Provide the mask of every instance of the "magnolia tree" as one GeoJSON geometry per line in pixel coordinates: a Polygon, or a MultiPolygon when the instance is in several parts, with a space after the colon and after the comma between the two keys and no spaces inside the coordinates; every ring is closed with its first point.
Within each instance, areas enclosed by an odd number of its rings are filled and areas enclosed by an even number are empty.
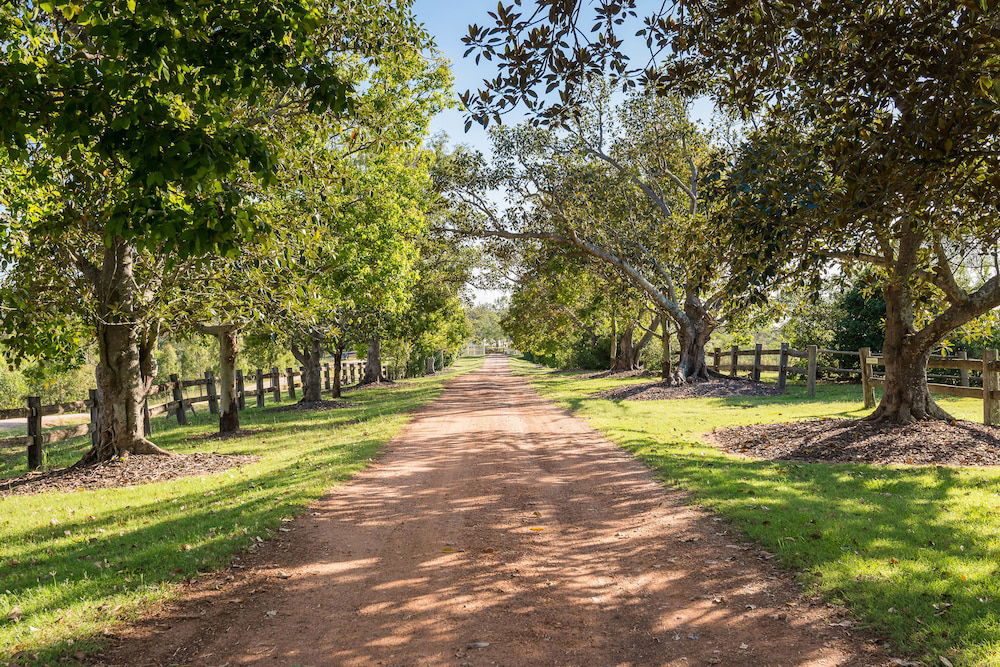
{"type": "Polygon", "coordinates": [[[405,6],[316,0],[297,3],[223,0],[213,3],[11,2],[0,16],[4,56],[0,70],[3,189],[2,214],[4,283],[2,323],[10,350],[48,356],[66,351],[88,332],[98,340],[97,386],[100,405],[96,443],[85,459],[94,462],[126,453],[165,453],[142,435],[142,404],[156,371],[149,353],[157,334],[166,290],[177,283],[189,258],[236,251],[242,242],[268,231],[268,219],[256,206],[257,189],[271,183],[277,162],[275,147],[262,128],[269,116],[298,104],[297,112],[349,115],[357,91],[343,75],[342,54],[355,53],[375,63],[424,46],[423,34],[405,6]],[[51,289],[61,281],[74,291],[60,300],[51,289]],[[34,310],[26,298],[38,290],[49,290],[34,310]],[[233,113],[243,107],[256,107],[257,114],[233,113]],[[30,318],[34,328],[20,328],[30,318]]]}
{"type": "Polygon", "coordinates": [[[808,275],[829,264],[877,276],[886,308],[883,355],[886,371],[883,397],[871,419],[896,423],[949,416],[930,397],[925,370],[932,350],[954,330],[1000,307],[1000,221],[995,200],[1000,171],[1000,50],[997,45],[1000,11],[984,4],[930,0],[920,3],[887,0],[867,4],[864,8],[839,3],[790,3],[780,12],[760,15],[748,4],[724,15],[716,13],[722,3],[700,2],[685,37],[701,56],[701,65],[723,103],[757,117],[757,131],[751,135],[729,183],[733,209],[740,214],[731,220],[732,246],[742,250],[741,262],[749,275],[765,279],[781,271],[808,275]]]}
{"type": "Polygon", "coordinates": [[[611,105],[604,85],[592,85],[588,105],[580,108],[556,130],[524,125],[494,132],[496,160],[488,165],[477,154],[458,154],[442,174],[455,204],[454,228],[460,233],[550,243],[574,253],[582,253],[612,269],[655,303],[656,320],[669,319],[675,327],[681,356],[672,378],[679,382],[708,379],[704,348],[710,334],[726,320],[725,310],[738,296],[726,254],[719,252],[709,214],[719,204],[709,196],[717,190],[706,187],[725,168],[722,154],[688,118],[684,103],[676,98],[636,93],[617,106],[611,105]],[[496,190],[506,193],[505,207],[498,206],[489,193],[496,190]]]}

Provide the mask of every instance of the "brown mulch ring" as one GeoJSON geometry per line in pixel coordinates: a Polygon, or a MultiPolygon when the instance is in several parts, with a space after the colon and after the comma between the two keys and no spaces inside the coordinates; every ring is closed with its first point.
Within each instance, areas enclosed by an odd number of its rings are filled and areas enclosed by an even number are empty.
{"type": "Polygon", "coordinates": [[[600,379],[611,378],[620,379],[642,377],[655,377],[656,375],[653,371],[642,369],[636,370],[622,371],[608,370],[595,373],[591,372],[581,373],[588,379],[600,379]]]}
{"type": "Polygon", "coordinates": [[[188,441],[204,441],[225,440],[239,438],[261,433],[269,429],[238,429],[240,430],[229,432],[212,432],[195,435],[187,438],[188,441]]]}
{"type": "Polygon", "coordinates": [[[356,407],[360,404],[342,400],[322,400],[313,402],[301,402],[269,408],[264,412],[285,412],[301,410],[318,410],[320,411],[343,408],[356,407]]]}
{"type": "Polygon", "coordinates": [[[35,471],[13,478],[0,480],[0,495],[27,495],[53,491],[75,491],[128,486],[172,480],[183,477],[213,474],[238,466],[248,465],[259,460],[260,456],[246,455],[226,455],[214,453],[195,453],[175,456],[135,455],[87,466],[72,467],[49,471],[35,471]]]}
{"type": "Polygon", "coordinates": [[[822,419],[796,422],[753,425],[715,430],[704,437],[725,450],[757,459],[887,464],[986,466],[1000,465],[1000,428],[964,421],[924,421],[902,426],[847,419],[822,419]]]}
{"type": "Polygon", "coordinates": [[[663,381],[625,386],[594,393],[590,397],[614,400],[656,400],[709,397],[721,398],[747,396],[765,396],[780,395],[780,391],[774,385],[743,379],[723,377],[713,377],[706,381],[676,385],[670,385],[663,381]]]}

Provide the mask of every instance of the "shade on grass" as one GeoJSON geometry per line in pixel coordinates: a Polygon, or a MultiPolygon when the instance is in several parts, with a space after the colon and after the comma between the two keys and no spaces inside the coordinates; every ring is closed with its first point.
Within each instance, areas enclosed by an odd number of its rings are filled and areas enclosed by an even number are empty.
{"type": "MultiPolygon", "coordinates": [[[[408,419],[407,413],[439,395],[443,379],[481,364],[481,359],[461,359],[449,373],[404,382],[391,390],[376,388],[350,392],[349,397],[358,407],[321,411],[270,412],[253,408],[240,415],[243,427],[262,431],[244,438],[216,441],[186,439],[217,428],[215,418],[202,412],[185,428],[157,420],[156,442],[175,452],[208,451],[261,455],[259,463],[221,473],[125,488],[0,498],[0,662],[21,651],[32,661],[43,662],[97,647],[104,629],[138,614],[152,602],[170,597],[174,583],[226,565],[233,554],[244,549],[258,537],[266,538],[280,523],[367,464],[408,419]]],[[[79,458],[83,443],[77,440],[50,451],[49,465],[67,465],[79,458]]],[[[16,466],[7,460],[0,475],[9,476],[23,472],[23,459],[16,466]]]]}
{"type": "MultiPolygon", "coordinates": [[[[849,385],[819,385],[816,398],[810,399],[802,386],[790,386],[787,396],[725,399],[712,398],[665,401],[612,401],[587,398],[594,392],[640,380],[588,379],[516,362],[515,371],[529,376],[541,392],[571,409],[654,468],[665,483],[689,490],[696,501],[723,515],[802,578],[805,585],[846,606],[876,636],[889,638],[896,655],[911,655],[937,665],[942,655],[957,665],[1000,665],[1000,469],[824,464],[752,461],[727,454],[703,442],[698,435],[714,428],[819,417],[863,417],[860,387],[849,385]]],[[[980,400],[941,398],[942,405],[958,418],[977,420],[983,415],[980,400]]]]}

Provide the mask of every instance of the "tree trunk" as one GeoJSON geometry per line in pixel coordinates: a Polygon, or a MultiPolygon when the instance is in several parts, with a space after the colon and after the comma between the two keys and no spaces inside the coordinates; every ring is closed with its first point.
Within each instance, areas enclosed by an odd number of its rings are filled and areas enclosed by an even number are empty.
{"type": "Polygon", "coordinates": [[[671,348],[670,343],[669,320],[665,314],[661,314],[660,320],[661,328],[661,349],[662,355],[661,374],[661,378],[669,382],[672,378],[671,348]]]}
{"type": "Polygon", "coordinates": [[[634,370],[636,367],[636,359],[637,353],[633,342],[634,324],[630,323],[622,332],[618,346],[618,351],[617,355],[614,359],[612,369],[620,372],[634,370]]]}
{"type": "Polygon", "coordinates": [[[915,336],[912,296],[910,289],[902,280],[883,289],[886,308],[885,340],[882,353],[886,371],[883,396],[876,410],[866,419],[874,421],[902,424],[928,419],[951,419],[950,415],[937,405],[931,396],[927,386],[926,368],[932,351],[939,341],[915,336]]]}
{"type": "Polygon", "coordinates": [[[301,349],[296,345],[291,346],[293,354],[303,367],[302,382],[303,395],[299,403],[314,403],[322,400],[322,377],[321,358],[322,354],[321,341],[318,336],[312,335],[301,349]]]}
{"type": "Polygon", "coordinates": [[[615,368],[618,356],[618,335],[617,318],[613,310],[612,312],[611,319],[610,354],[609,352],[610,365],[609,368],[614,370],[615,368]]]}
{"type": "Polygon", "coordinates": [[[332,389],[332,396],[339,399],[342,395],[342,374],[343,344],[338,342],[334,351],[334,371],[332,389]]]}
{"type": "Polygon", "coordinates": [[[150,331],[155,335],[155,327],[144,331],[139,323],[141,307],[134,272],[135,249],[126,242],[116,238],[106,249],[101,269],[96,276],[95,290],[98,302],[95,327],[98,346],[98,359],[95,374],[99,407],[96,427],[98,436],[96,443],[81,460],[81,464],[95,463],[128,454],[170,454],[145,438],[143,428],[145,399],[155,373],[155,364],[150,355],[150,331]],[[145,348],[145,356],[140,348],[145,348]]]}
{"type": "Polygon", "coordinates": [[[707,380],[709,376],[705,355],[705,346],[714,328],[712,320],[709,314],[696,299],[688,298],[685,304],[685,320],[676,322],[679,354],[679,362],[673,373],[673,381],[678,384],[707,380]]]}
{"type": "Polygon", "coordinates": [[[240,344],[238,330],[234,327],[225,326],[218,328],[216,335],[219,343],[220,379],[220,406],[219,433],[228,433],[240,431],[240,423],[236,382],[236,361],[238,357],[240,344]]]}
{"type": "Polygon", "coordinates": [[[381,340],[377,337],[370,338],[366,359],[366,368],[363,383],[367,384],[381,382],[382,367],[381,358],[381,340]]]}

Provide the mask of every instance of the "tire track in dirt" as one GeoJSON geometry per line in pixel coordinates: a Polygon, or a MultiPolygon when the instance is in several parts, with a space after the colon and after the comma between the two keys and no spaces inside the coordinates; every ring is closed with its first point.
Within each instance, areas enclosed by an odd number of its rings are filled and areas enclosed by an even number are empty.
{"type": "Polygon", "coordinates": [[[685,494],[663,488],[643,465],[578,420],[539,396],[525,379],[511,376],[504,357],[489,357],[483,369],[452,379],[440,399],[420,411],[373,465],[317,503],[282,536],[241,560],[241,567],[191,585],[180,599],[129,630],[103,658],[103,664],[436,665],[883,665],[886,661],[871,645],[845,628],[836,610],[802,596],[788,577],[775,571],[763,553],[739,541],[723,521],[687,504],[685,494]]]}

